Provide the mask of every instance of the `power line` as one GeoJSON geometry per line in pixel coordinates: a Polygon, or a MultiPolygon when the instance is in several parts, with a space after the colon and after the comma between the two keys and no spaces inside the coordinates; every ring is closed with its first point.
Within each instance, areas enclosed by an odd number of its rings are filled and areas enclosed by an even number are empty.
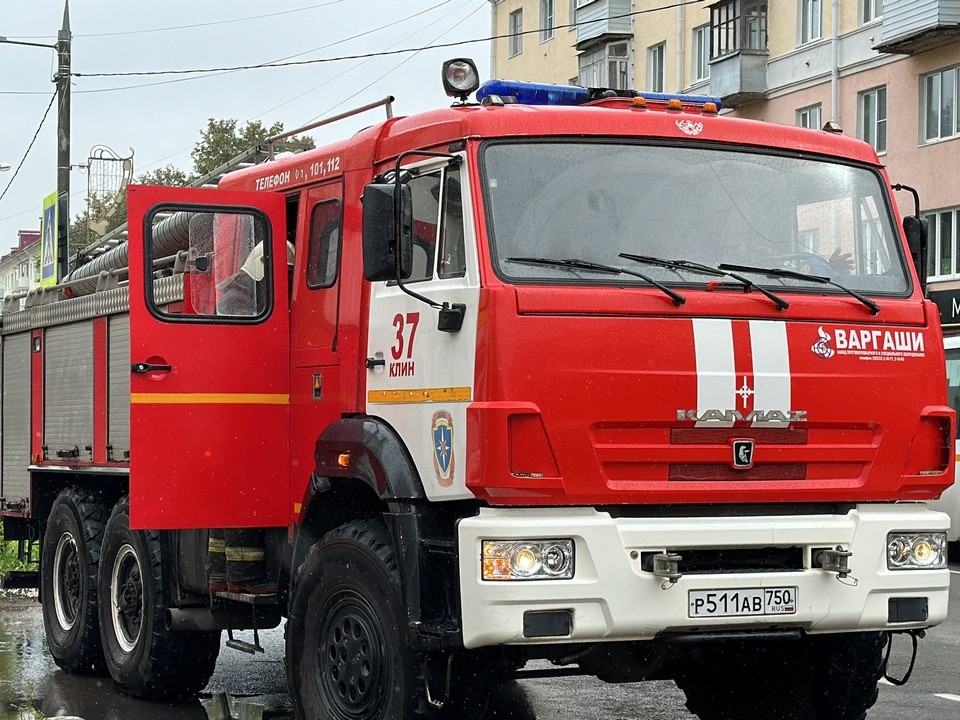
{"type": "MultiPolygon", "coordinates": [[[[451,42],[425,45],[420,47],[316,59],[284,62],[275,62],[246,65],[196,69],[176,70],[87,73],[74,72],[70,75],[77,77],[113,77],[179,75],[211,73],[309,65],[396,55],[421,52],[427,50],[453,47],[533,34],[540,34],[542,30],[538,29],[451,42]]],[[[625,18],[702,3],[707,0],[684,0],[670,4],[608,17],[608,20],[625,18]]],[[[570,28],[596,21],[592,20],[579,23],[555,25],[554,29],[570,28]]]]}
{"type": "MultiPolygon", "coordinates": [[[[450,0],[442,0],[441,2],[381,26],[340,39],[322,46],[274,60],[269,62],[274,63],[281,62],[326,49],[367,36],[400,24],[428,13],[452,1],[450,0]]],[[[100,88],[88,90],[76,90],[73,94],[88,94],[119,91],[131,89],[138,89],[178,83],[224,75],[236,71],[226,70],[197,76],[149,83],[145,83],[108,88],[100,88]]]]}
{"type": "MultiPolygon", "coordinates": [[[[308,124],[313,122],[330,113],[364,92],[379,82],[411,60],[419,53],[414,53],[409,56],[369,83],[356,91],[319,115],[309,121],[308,124]]],[[[433,42],[447,33],[457,28],[482,9],[486,4],[488,0],[483,0],[482,4],[473,10],[449,28],[438,35],[433,42]]]]}
{"type": "Polygon", "coordinates": [[[37,129],[28,147],[14,173],[4,190],[0,195],[1,201],[13,183],[21,169],[35,142],[46,120],[52,106],[57,97],[57,93],[54,92],[37,129]]]}
{"type": "MultiPolygon", "coordinates": [[[[138,30],[77,34],[73,34],[73,38],[89,38],[146,34],[230,24],[255,20],[303,12],[344,2],[344,0],[331,0],[321,3],[305,7],[253,16],[167,27],[138,30]]],[[[8,36],[9,39],[50,39],[50,35],[38,35],[36,36],[8,36]]]]}

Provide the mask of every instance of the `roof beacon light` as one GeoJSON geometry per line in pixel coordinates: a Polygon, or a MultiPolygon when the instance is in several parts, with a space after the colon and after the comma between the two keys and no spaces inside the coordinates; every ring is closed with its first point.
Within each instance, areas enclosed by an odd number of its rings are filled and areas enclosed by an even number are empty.
{"type": "MultiPolygon", "coordinates": [[[[572,86],[496,79],[485,82],[477,91],[477,99],[482,102],[486,97],[514,97],[518,104],[535,105],[580,105],[596,100],[605,100],[611,97],[636,98],[644,98],[647,107],[662,109],[704,110],[706,106],[713,104],[712,112],[716,112],[723,106],[720,98],[711,96],[682,94],[670,94],[572,86]]],[[[632,107],[641,107],[635,103],[632,107]]]]}
{"type": "Polygon", "coordinates": [[[517,103],[528,105],[579,105],[585,103],[589,98],[588,90],[582,87],[520,81],[511,81],[495,79],[484,83],[477,92],[477,99],[481,102],[487,96],[515,97],[517,103]]]}
{"type": "Polygon", "coordinates": [[[444,90],[448,96],[457,98],[464,103],[470,95],[479,87],[479,75],[473,60],[466,58],[457,58],[444,62],[442,75],[444,90]]]}

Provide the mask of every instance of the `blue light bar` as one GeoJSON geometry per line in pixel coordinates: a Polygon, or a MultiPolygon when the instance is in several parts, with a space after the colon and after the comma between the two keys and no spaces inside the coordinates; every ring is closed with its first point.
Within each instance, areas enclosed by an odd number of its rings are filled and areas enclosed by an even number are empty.
{"type": "Polygon", "coordinates": [[[495,79],[485,82],[478,90],[476,95],[478,102],[489,96],[515,97],[518,104],[537,105],[578,105],[588,101],[589,95],[588,89],[577,86],[567,86],[555,84],[500,80],[495,79]]]}
{"type": "MultiPolygon", "coordinates": [[[[476,97],[479,102],[489,96],[514,97],[518,104],[533,105],[581,105],[593,99],[604,99],[602,95],[604,89],[589,89],[585,87],[521,81],[496,79],[485,82],[478,90],[476,97]]],[[[719,111],[722,106],[721,98],[712,96],[685,94],[669,94],[649,92],[613,91],[619,96],[628,98],[638,96],[645,98],[650,103],[665,104],[671,100],[679,100],[686,107],[702,107],[707,103],[714,103],[719,111]]]]}

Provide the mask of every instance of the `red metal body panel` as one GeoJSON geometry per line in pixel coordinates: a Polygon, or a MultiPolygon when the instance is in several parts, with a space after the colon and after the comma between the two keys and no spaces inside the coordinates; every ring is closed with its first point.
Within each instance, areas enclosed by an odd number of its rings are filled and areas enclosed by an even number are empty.
{"type": "Polygon", "coordinates": [[[257,208],[265,213],[273,226],[274,258],[286,257],[284,202],[280,195],[163,188],[133,187],[129,189],[130,243],[131,362],[168,362],[174,369],[168,373],[131,374],[131,524],[139,528],[242,527],[283,526],[288,520],[290,351],[286,262],[274,262],[274,308],[265,321],[252,325],[160,321],[147,309],[144,298],[143,218],[157,202],[257,208]]]}
{"type": "Polygon", "coordinates": [[[44,330],[36,329],[31,332],[31,435],[31,457],[34,464],[44,461],[43,443],[44,425],[44,359],[45,347],[44,330]]]}
{"type": "Polygon", "coordinates": [[[108,359],[107,355],[108,345],[108,329],[106,316],[93,319],[93,408],[94,412],[93,423],[93,447],[92,452],[94,464],[103,464],[107,463],[108,410],[108,359]]]}

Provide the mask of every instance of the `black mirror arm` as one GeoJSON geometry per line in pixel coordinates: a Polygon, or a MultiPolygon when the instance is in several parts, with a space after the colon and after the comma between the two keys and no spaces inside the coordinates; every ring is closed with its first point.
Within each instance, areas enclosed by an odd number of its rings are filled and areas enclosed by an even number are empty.
{"type": "Polygon", "coordinates": [[[401,276],[401,261],[402,254],[400,250],[401,216],[400,198],[402,181],[401,174],[401,165],[406,158],[413,156],[448,158],[452,164],[459,165],[461,160],[460,156],[445,153],[417,150],[401,153],[396,159],[394,171],[395,222],[396,272],[396,282],[401,291],[439,311],[438,330],[445,332],[457,332],[461,329],[466,310],[466,305],[459,303],[450,304],[445,302],[441,304],[409,289],[404,285],[401,276]]]}
{"type": "Polygon", "coordinates": [[[915,215],[919,220],[920,216],[920,204],[919,193],[915,188],[898,183],[891,186],[894,191],[909,191],[913,196],[915,204],[915,215]]]}

